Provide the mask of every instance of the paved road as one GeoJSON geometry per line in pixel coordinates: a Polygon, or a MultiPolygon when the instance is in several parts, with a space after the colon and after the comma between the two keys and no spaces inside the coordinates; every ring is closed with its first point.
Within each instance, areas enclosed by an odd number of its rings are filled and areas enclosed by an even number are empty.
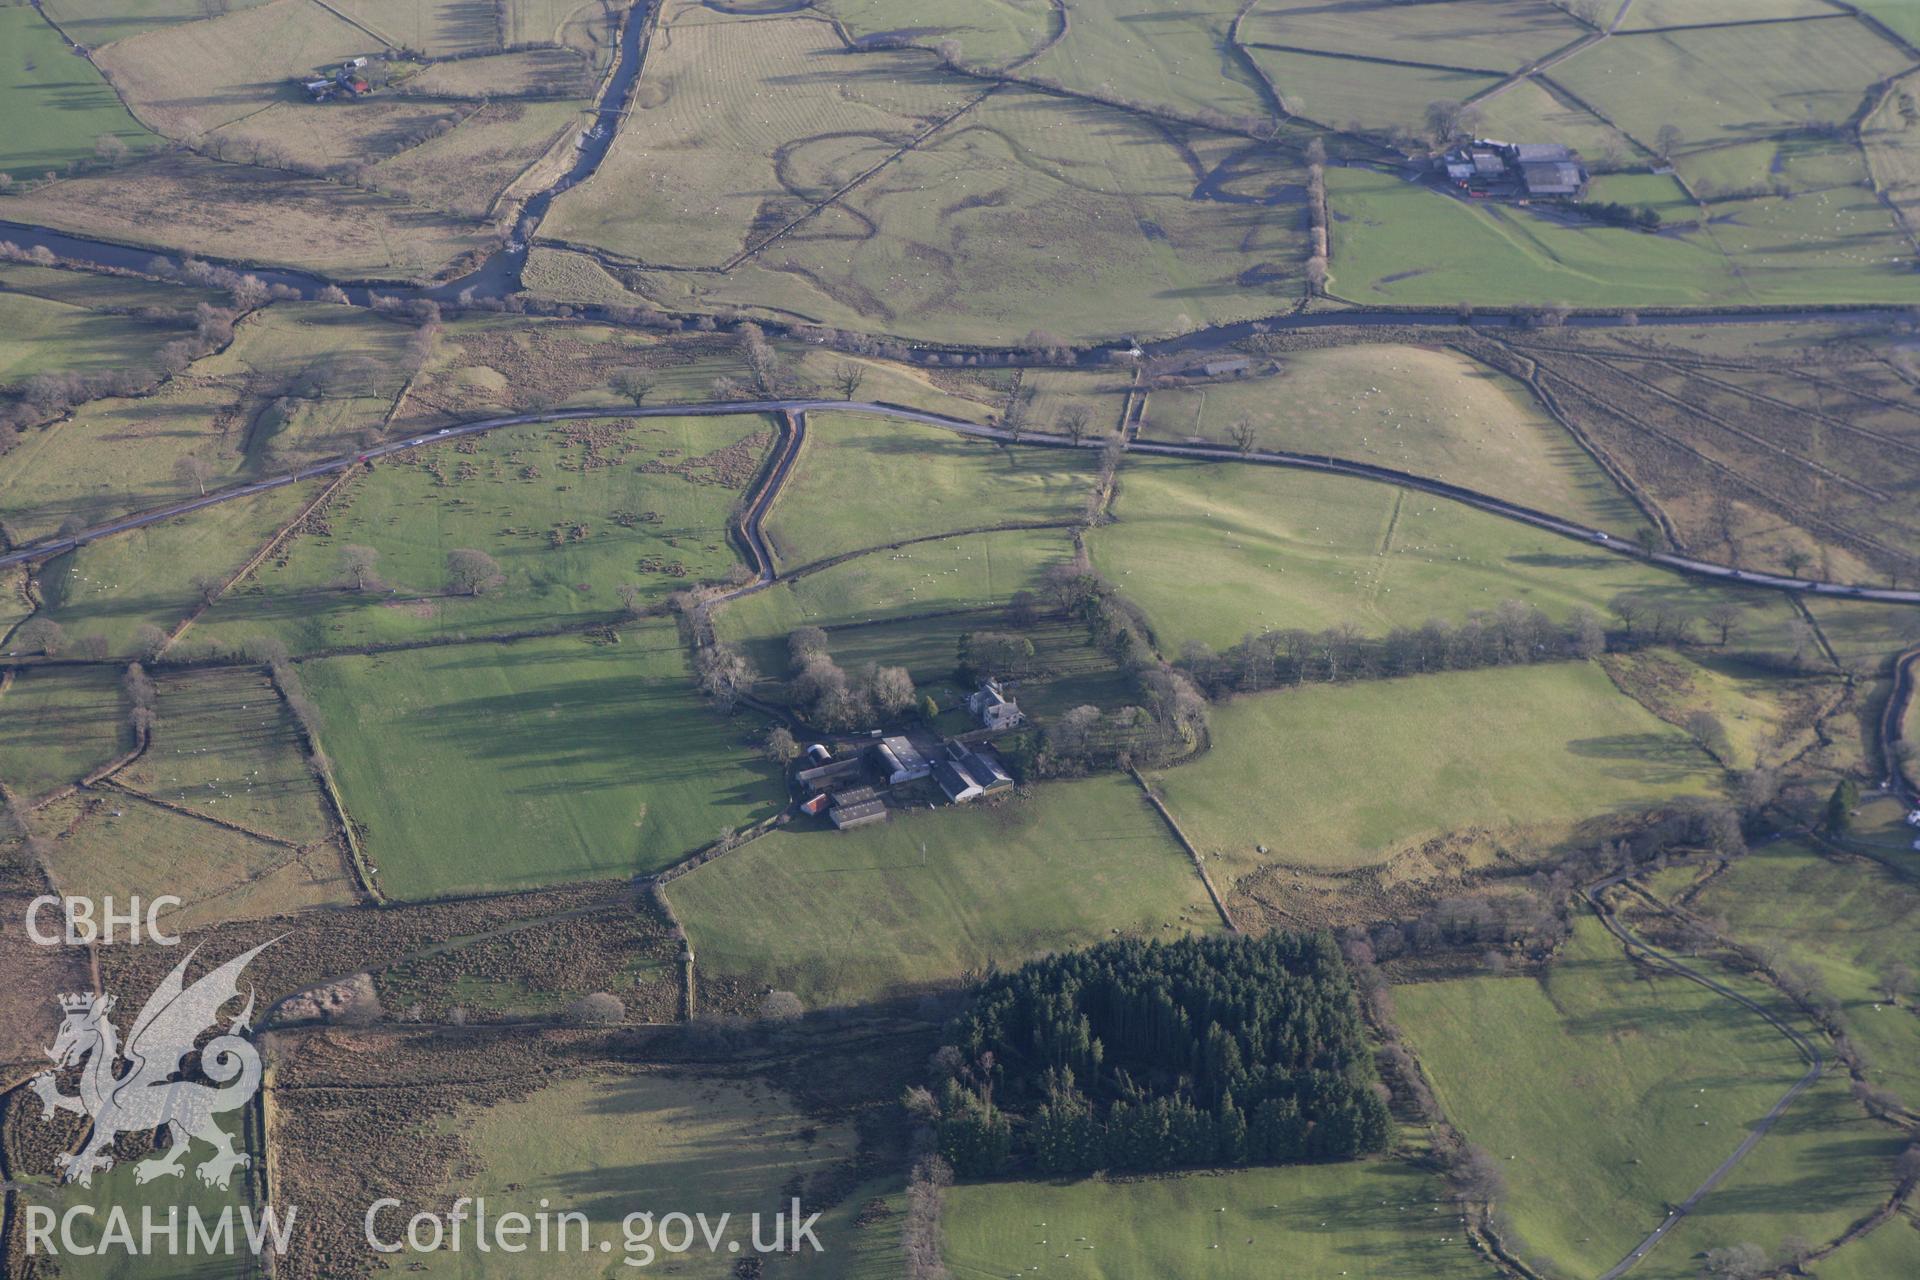
{"type": "Polygon", "coordinates": [[[1624,872],[1584,889],[1584,895],[1604,926],[1632,953],[1636,953],[1751,1010],[1785,1036],[1808,1063],[1808,1069],[1755,1125],[1735,1150],[1650,1233],[1619,1262],[1601,1275],[1597,1280],[1617,1280],[1633,1268],[1745,1158],[1755,1145],[1770,1131],[1792,1102],[1821,1078],[1825,1064],[1816,1046],[1804,1035],[1757,1002],[1680,961],[1641,942],[1614,915],[1599,895],[1628,878],[1624,872]]]}
{"type": "MultiPolygon", "coordinates": [[[[1003,442],[1013,438],[1004,430],[887,402],[794,398],[650,406],[637,409],[589,408],[487,418],[377,446],[280,476],[211,493],[200,498],[127,517],[68,536],[43,541],[0,556],[0,567],[50,557],[97,539],[163,521],[222,502],[234,500],[444,440],[515,426],[598,417],[700,416],[777,413],[799,417],[817,410],[886,416],[1003,442]]],[[[1389,483],[1466,504],[1495,515],[1588,543],[1594,547],[1684,573],[1743,586],[1897,604],[1920,604],[1920,590],[1881,588],[1744,571],[1710,561],[1644,549],[1604,531],[1464,487],[1391,468],[1327,456],[1286,451],[1241,452],[1222,446],[1133,441],[1126,447],[1132,453],[1315,471],[1389,483]]],[[[1018,439],[1032,446],[1100,449],[1104,439],[1086,439],[1076,446],[1064,437],[1023,432],[1018,439]]]]}

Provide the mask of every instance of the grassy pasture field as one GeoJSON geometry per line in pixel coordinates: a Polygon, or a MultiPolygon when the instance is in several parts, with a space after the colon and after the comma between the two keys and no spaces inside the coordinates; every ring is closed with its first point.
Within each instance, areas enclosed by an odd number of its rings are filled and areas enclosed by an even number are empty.
{"type": "Polygon", "coordinates": [[[155,724],[147,753],[114,776],[116,783],[179,807],[304,846],[328,837],[331,826],[295,723],[265,673],[251,668],[216,668],[201,672],[161,670],[156,677],[158,696],[155,724]]]}
{"type": "Polygon", "coordinates": [[[104,635],[114,655],[138,653],[135,632],[145,624],[170,632],[201,602],[194,580],[207,575],[224,579],[234,573],[295,515],[316,489],[312,483],[270,491],[90,543],[46,562],[39,571],[46,612],[73,636],[104,635]]]}
{"type": "Polygon", "coordinates": [[[1911,0],[1858,0],[1855,6],[1885,25],[1910,43],[1920,44],[1920,6],[1915,6],[1911,0]]]}
{"type": "Polygon", "coordinates": [[[349,815],[364,828],[363,842],[384,889],[397,898],[428,898],[458,892],[525,887],[658,870],[731,829],[771,815],[784,802],[775,771],[751,744],[763,727],[746,717],[728,722],[714,715],[692,690],[684,648],[671,624],[627,629],[617,645],[566,636],[502,645],[474,645],[302,663],[299,672],[324,713],[323,744],[332,757],[349,815]]]}
{"type": "Polygon", "coordinates": [[[1395,345],[1367,345],[1303,351],[1284,356],[1278,376],[1229,380],[1151,393],[1142,434],[1147,438],[1232,444],[1229,429],[1243,417],[1257,428],[1255,448],[1326,454],[1378,464],[1475,488],[1598,527],[1629,533],[1644,520],[1636,508],[1522,385],[1452,349],[1395,345]]]}
{"type": "Polygon", "coordinates": [[[16,540],[52,532],[71,517],[92,525],[116,515],[197,496],[199,486],[174,474],[181,457],[195,456],[210,466],[209,487],[287,472],[297,465],[349,452],[365,429],[376,427],[407,375],[405,360],[411,328],[376,318],[363,309],[301,303],[270,306],[239,323],[232,345],[199,361],[148,397],[98,399],[81,407],[70,420],[27,432],[17,446],[0,457],[0,519],[16,540]],[[294,413],[284,417],[269,408],[283,394],[294,413]],[[350,412],[321,411],[346,403],[350,412]]]}
{"type": "Polygon", "coordinates": [[[1264,0],[1252,8],[1241,28],[1241,39],[1250,44],[1270,43],[1302,49],[1495,72],[1510,72],[1569,44],[1589,31],[1560,8],[1540,0],[1505,3],[1500,0],[1468,0],[1439,7],[1374,0],[1329,4],[1321,0],[1264,0]]]}
{"type": "Polygon", "coordinates": [[[132,117],[92,62],[74,55],[57,30],[28,5],[0,6],[0,45],[10,52],[4,70],[0,70],[0,114],[14,125],[0,141],[0,170],[19,180],[36,178],[73,160],[93,160],[97,140],[105,135],[117,138],[132,152],[146,151],[158,141],[132,117]]]}
{"type": "Polygon", "coordinates": [[[1634,146],[1622,133],[1587,109],[1537,79],[1528,78],[1474,104],[1481,122],[1479,131],[1496,138],[1535,137],[1551,138],[1580,152],[1590,166],[1602,164],[1617,155],[1623,163],[1637,154],[1634,146]]]}
{"type": "Polygon", "coordinates": [[[726,578],[740,561],[727,532],[728,516],[772,441],[771,425],[759,417],[590,419],[498,431],[386,459],[348,481],[324,516],[323,530],[305,532],[210,611],[195,638],[240,643],[255,635],[274,635],[296,652],[373,642],[522,631],[558,624],[580,615],[615,616],[624,607],[619,588],[634,586],[639,604],[656,604],[684,586],[726,578]],[[505,580],[477,596],[456,593],[448,587],[446,560],[451,551],[471,548],[494,556],[505,580]],[[372,547],[379,583],[358,590],[342,568],[347,547],[372,547]]]}
{"type": "Polygon", "coordinates": [[[1640,30],[1723,22],[1815,17],[1830,18],[1837,11],[1822,0],[1636,0],[1621,23],[1621,30],[1640,30]]]}
{"type": "Polygon", "coordinates": [[[111,794],[58,801],[35,817],[51,837],[46,842],[48,871],[59,893],[124,902],[135,896],[148,903],[161,894],[178,896],[183,905],[164,914],[167,929],[203,927],[235,920],[281,915],[309,908],[351,905],[357,901],[354,883],[337,846],[327,841],[301,851],[270,843],[132,797],[111,794]]]}
{"type": "Polygon", "coordinates": [[[1049,0],[949,0],[933,15],[914,0],[828,0],[819,7],[840,20],[858,40],[882,36],[909,35],[920,45],[931,45],[947,39],[958,40],[966,65],[1001,67],[1037,50],[1049,37],[1053,21],[1049,0]]]}
{"type": "Polygon", "coordinates": [[[118,369],[144,360],[164,344],[191,331],[187,328],[92,310],[20,292],[0,292],[0,387],[17,383],[34,374],[49,372],[90,372],[118,369]]]}
{"type": "Polygon", "coordinates": [[[906,618],[937,611],[970,610],[1005,604],[1016,591],[1036,588],[1046,567],[1072,558],[1072,547],[1063,530],[1031,530],[972,535],[917,544],[897,552],[881,551],[792,579],[725,605],[714,614],[716,630],[723,640],[787,634],[803,625],[828,625],[906,618]]]}
{"type": "Polygon", "coordinates": [[[402,137],[454,117],[451,108],[437,104],[403,102],[390,97],[317,104],[307,101],[296,80],[360,55],[378,52],[378,42],[330,9],[306,0],[276,0],[200,22],[165,27],[117,42],[97,52],[96,62],[141,122],[167,138],[198,141],[214,135],[226,145],[279,148],[294,160],[320,165],[361,163],[403,147],[402,137]]]}
{"type": "Polygon", "coordinates": [[[944,1198],[945,1259],[956,1277],[972,1280],[1029,1273],[1072,1280],[1157,1280],[1161,1277],[1200,1274],[1225,1280],[1277,1276],[1347,1276],[1365,1280],[1468,1280],[1497,1274],[1454,1230],[1459,1222],[1437,1178],[1406,1161],[1378,1160],[1119,1181],[1011,1181],[957,1185],[944,1198]]]}
{"type": "MultiPolygon", "coordinates": [[[[1920,229],[1920,111],[1915,111],[1915,119],[1908,119],[1908,104],[1920,105],[1920,74],[1904,77],[1862,126],[1862,144],[1873,183],[1898,210],[1910,230],[1920,229]]],[[[1916,8],[1915,26],[1920,28],[1920,8],[1916,8]]]]}
{"type": "Polygon", "coordinates": [[[1673,176],[1648,173],[1612,173],[1595,176],[1589,186],[1590,199],[1656,209],[1667,222],[1680,221],[1699,216],[1699,208],[1673,176]]]}
{"type": "Polygon", "coordinates": [[[691,2],[671,5],[654,37],[631,128],[621,130],[595,178],[557,198],[542,231],[547,238],[593,245],[629,258],[658,264],[713,266],[724,262],[887,156],[931,122],[979,94],[980,88],[941,70],[924,55],[888,53],[849,58],[830,24],[811,18],[711,21],[713,12],[691,2]]]}
{"type": "Polygon", "coordinates": [[[488,239],[473,223],[387,196],[261,167],[217,163],[189,153],[167,153],[109,173],[88,174],[7,198],[8,220],[54,225],[73,233],[134,245],[304,269],[349,277],[406,280],[429,278],[458,256],[490,247],[488,239]]]}
{"type": "Polygon", "coordinates": [[[1457,837],[1478,848],[1497,846],[1520,858],[1543,853],[1563,842],[1587,821],[1685,795],[1712,794],[1719,770],[1684,736],[1617,691],[1595,663],[1561,663],[1296,689],[1245,697],[1213,709],[1210,750],[1193,761],[1152,775],[1187,834],[1232,879],[1271,863],[1340,868],[1380,865],[1431,841],[1457,837]],[[1435,758],[1434,744],[1447,743],[1444,760],[1435,758]]]}
{"type": "MultiPolygon", "coordinates": [[[[1533,603],[1557,618],[1583,606],[1605,616],[1609,600],[1624,591],[1705,607],[1718,594],[1660,570],[1581,542],[1530,529],[1459,504],[1368,481],[1241,464],[1136,459],[1122,470],[1112,523],[1088,532],[1086,542],[1095,566],[1145,609],[1162,647],[1171,653],[1191,639],[1224,649],[1250,630],[1298,627],[1313,631],[1348,622],[1371,634],[1439,618],[1456,622],[1511,598],[1533,603]]],[[[1752,633],[1785,623],[1784,604],[1762,596],[1733,596],[1755,609],[1745,629],[1752,633]]]]}
{"type": "Polygon", "coordinates": [[[1194,197],[1212,171],[1201,154],[1212,145],[1099,105],[1010,88],[996,94],[821,213],[728,274],[656,272],[635,285],[663,306],[784,308],[835,325],[951,341],[1016,342],[1035,329],[1067,338],[1181,332],[1199,325],[1269,315],[1296,300],[1306,251],[1303,170],[1276,150],[1244,147],[1231,175],[1249,202],[1194,197]]]}
{"type": "Polygon", "coordinates": [[[1240,6],[1228,0],[1198,0],[1172,8],[1151,0],[1113,0],[1072,15],[1064,39],[1021,69],[1021,75],[1110,100],[1133,103],[1191,118],[1218,114],[1266,122],[1273,112],[1255,74],[1228,50],[1230,31],[1240,6]]]}
{"type": "Polygon", "coordinates": [[[1784,132],[1808,123],[1840,124],[1861,108],[1871,85],[1910,66],[1911,61],[1899,48],[1863,24],[1843,19],[1785,24],[1768,24],[1618,36],[1595,44],[1553,68],[1551,75],[1645,146],[1653,143],[1661,126],[1677,122],[1687,149],[1784,132]]]}
{"type": "Polygon", "coordinates": [[[132,747],[132,733],[126,722],[126,706],[119,687],[120,671],[109,667],[15,667],[11,684],[0,696],[0,779],[20,798],[26,801],[74,781],[132,747]]]}
{"type": "Polygon", "coordinates": [[[432,64],[396,85],[396,92],[403,96],[486,100],[570,92],[585,108],[597,84],[590,59],[577,49],[544,47],[432,64]]]}
{"type": "Polygon", "coordinates": [[[330,5],[355,23],[382,36],[390,45],[415,50],[433,58],[477,53],[500,47],[501,30],[491,0],[329,0],[330,5]]]}
{"type": "Polygon", "coordinates": [[[1863,183],[1865,178],[1864,161],[1860,149],[1844,139],[1791,136],[1707,148],[1676,157],[1675,169],[1697,195],[1710,201],[1746,195],[1800,193],[1863,183]]]}
{"type": "Polygon", "coordinates": [[[1760,297],[1776,301],[1825,301],[1841,296],[1892,301],[1912,295],[1914,248],[1887,208],[1870,190],[1854,186],[1805,193],[1791,199],[1773,198],[1713,205],[1712,232],[1716,242],[1738,262],[1744,282],[1760,297]]]}
{"type": "Polygon", "coordinates": [[[1529,211],[1461,201],[1387,174],[1335,167],[1326,176],[1337,248],[1332,289],[1338,295],[1361,303],[1451,305],[1463,300],[1486,304],[1532,305],[1544,298],[1591,306],[1695,305],[1749,297],[1731,275],[1725,258],[1710,242],[1693,233],[1648,234],[1613,228],[1564,226],[1529,211]]]}
{"type": "Polygon", "coordinates": [[[1038,785],[1006,802],[932,811],[895,810],[886,823],[842,833],[808,823],[761,837],[673,882],[668,890],[705,972],[793,991],[810,1007],[902,994],[980,974],[990,965],[1014,966],[1038,955],[1123,934],[1160,937],[1219,928],[1219,921],[1187,856],[1129,779],[1118,776],[1038,785]]]}
{"type": "Polygon", "coordinates": [[[822,413],[809,415],[805,447],[765,522],[765,532],[783,568],[912,538],[1007,522],[1070,520],[1080,515],[1098,462],[1089,452],[1001,445],[924,426],[863,415],[822,413]]]}
{"type": "MultiPolygon", "coordinates": [[[[588,1215],[593,1238],[613,1240],[618,1272],[624,1215],[642,1209],[733,1216],[728,1235],[746,1252],[751,1240],[748,1217],[787,1209],[789,1181],[819,1187],[833,1169],[854,1159],[858,1139],[850,1123],[820,1124],[767,1083],[756,1079],[646,1072],[619,1076],[564,1079],[522,1099],[463,1109],[440,1127],[463,1140],[468,1158],[441,1190],[446,1197],[485,1196],[490,1210],[535,1212],[541,1200],[588,1215]]],[[[434,1268],[459,1277],[601,1277],[610,1271],[606,1255],[576,1251],[513,1255],[447,1254],[434,1268]]],[[[818,1233],[825,1252],[793,1270],[802,1275],[851,1276],[832,1262],[837,1252],[856,1248],[851,1223],[838,1217],[818,1233]]],[[[658,1255],[654,1263],[679,1275],[716,1280],[736,1274],[723,1242],[718,1257],[700,1249],[680,1256],[658,1255]]]]}
{"type": "Polygon", "coordinates": [[[1897,963],[1920,969],[1920,894],[1909,877],[1859,859],[1826,856],[1797,840],[1768,844],[1736,863],[1700,893],[1694,910],[1726,919],[1730,936],[1748,945],[1777,947],[1789,960],[1811,966],[1839,1001],[1848,1033],[1865,1051],[1868,1079],[1913,1104],[1920,1099],[1920,1018],[1909,997],[1903,1006],[1888,1004],[1876,990],[1883,975],[1897,963]]]}
{"type": "MultiPolygon", "coordinates": [[[[76,43],[96,47],[153,29],[198,21],[207,15],[201,0],[44,0],[40,7],[76,43]]],[[[240,9],[265,4],[270,0],[228,0],[229,8],[240,9]]]]}
{"type": "Polygon", "coordinates": [[[1419,128],[1427,105],[1435,100],[1460,101],[1493,88],[1500,81],[1497,75],[1433,68],[1381,64],[1353,58],[1324,56],[1255,45],[1249,52],[1277,88],[1290,113],[1335,128],[1382,132],[1398,127],[1419,128]]]}
{"type": "Polygon", "coordinates": [[[55,267],[10,262],[0,265],[0,292],[37,298],[72,307],[105,312],[150,308],[181,311],[184,325],[186,313],[202,302],[218,306],[228,297],[223,292],[170,281],[164,282],[55,267]]]}
{"type": "MultiPolygon", "coordinates": [[[[1429,1075],[1444,1110],[1469,1138],[1500,1159],[1509,1187],[1502,1203],[1529,1258],[1549,1258],[1551,1273],[1592,1274],[1619,1260],[1734,1149],[1751,1126],[1806,1069],[1790,1042],[1750,1011],[1687,980],[1636,968],[1595,920],[1583,916],[1562,955],[1540,976],[1482,977],[1398,986],[1393,990],[1399,1023],[1429,1075]]],[[[1789,1236],[1829,1240],[1882,1201],[1892,1182],[1890,1161],[1901,1145],[1893,1132],[1872,1126],[1847,1096],[1845,1082],[1828,1077],[1794,1105],[1744,1162],[1638,1268],[1659,1277],[1694,1277],[1704,1249],[1754,1240],[1771,1253],[1789,1236]]]]}
{"type": "MultiPolygon", "coordinates": [[[[52,1170],[34,1171],[37,1176],[19,1179],[25,1184],[22,1202],[43,1205],[64,1216],[72,1207],[119,1205],[137,1232],[143,1209],[151,1212],[156,1223],[166,1224],[170,1209],[179,1209],[182,1244],[176,1253],[159,1247],[144,1257],[139,1249],[127,1251],[105,1238],[107,1209],[74,1215],[75,1241],[83,1247],[101,1249],[93,1255],[65,1254],[60,1274],[70,1280],[244,1280],[249,1264],[235,1258],[211,1258],[187,1253],[185,1243],[189,1206],[197,1208],[204,1221],[215,1222],[223,1209],[246,1204],[242,1175],[233,1179],[231,1191],[209,1187],[190,1173],[180,1178],[160,1178],[142,1185],[137,1179],[138,1160],[125,1160],[97,1176],[90,1188],[56,1182],[52,1170]]],[[[230,1114],[217,1122],[239,1139],[238,1149],[246,1150],[246,1142],[236,1118],[230,1114]]],[[[242,1226],[236,1217],[235,1234],[239,1237],[242,1226]]]]}
{"type": "Polygon", "coordinates": [[[1812,1265],[1810,1273],[1819,1280],[1874,1280],[1886,1276],[1909,1275],[1920,1269],[1920,1223],[1909,1212],[1896,1215],[1861,1239],[1845,1245],[1831,1257],[1812,1265]]]}

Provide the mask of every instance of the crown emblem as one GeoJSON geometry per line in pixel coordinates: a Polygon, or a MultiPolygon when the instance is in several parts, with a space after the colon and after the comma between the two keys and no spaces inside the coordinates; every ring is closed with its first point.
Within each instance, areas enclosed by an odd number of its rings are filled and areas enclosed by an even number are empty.
{"type": "Polygon", "coordinates": [[[111,996],[97,996],[92,993],[63,994],[59,998],[62,1009],[68,1013],[89,1011],[97,1006],[103,1010],[111,1008],[113,1001],[111,996]]]}

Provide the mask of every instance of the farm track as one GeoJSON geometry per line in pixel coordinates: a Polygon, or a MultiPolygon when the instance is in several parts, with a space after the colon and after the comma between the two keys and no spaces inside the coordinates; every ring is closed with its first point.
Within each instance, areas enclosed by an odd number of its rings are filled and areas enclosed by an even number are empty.
{"type": "Polygon", "coordinates": [[[1583,896],[1604,927],[1625,947],[1628,956],[1659,965],[1751,1010],[1788,1039],[1808,1064],[1808,1070],[1782,1095],[1727,1158],[1620,1261],[1599,1276],[1597,1280],[1617,1280],[1638,1265],[1650,1251],[1732,1172],[1775,1125],[1793,1101],[1822,1078],[1825,1061],[1814,1043],[1760,1003],[1641,941],[1620,921],[1602,897],[1606,890],[1629,880],[1630,873],[1620,873],[1584,889],[1583,896]]]}
{"type": "MultiPolygon", "coordinates": [[[[37,543],[0,556],[0,567],[46,559],[98,539],[179,517],[214,505],[368,463],[442,441],[511,427],[602,417],[793,415],[800,423],[812,410],[878,415],[1013,445],[1014,439],[1004,430],[891,403],[803,398],[660,405],[624,411],[595,407],[482,419],[319,463],[289,474],[210,493],[204,497],[129,516],[67,536],[37,543]]],[[[1740,570],[1723,564],[1668,552],[1646,550],[1598,529],[1475,490],[1396,469],[1331,456],[1284,451],[1238,451],[1222,446],[1135,441],[1128,445],[1129,452],[1210,462],[1281,467],[1393,484],[1471,506],[1490,514],[1584,542],[1596,548],[1686,574],[1736,585],[1800,594],[1848,598],[1894,604],[1920,604],[1920,589],[1880,588],[1740,570]]],[[[1023,432],[1017,442],[1031,447],[1101,449],[1105,442],[1098,439],[1074,443],[1060,436],[1023,432]]],[[[771,485],[754,505],[763,507],[776,487],[771,485]]],[[[764,581],[738,590],[764,589],[764,581]]]]}

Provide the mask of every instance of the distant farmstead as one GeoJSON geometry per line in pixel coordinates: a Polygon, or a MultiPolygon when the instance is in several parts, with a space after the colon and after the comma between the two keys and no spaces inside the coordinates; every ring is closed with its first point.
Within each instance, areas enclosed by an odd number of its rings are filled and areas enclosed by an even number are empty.
{"type": "Polygon", "coordinates": [[[1437,163],[1450,183],[1472,196],[1511,199],[1524,202],[1533,199],[1574,200],[1583,196],[1590,178],[1577,153],[1560,144],[1530,143],[1513,144],[1491,140],[1477,140],[1448,150],[1437,163]]]}

